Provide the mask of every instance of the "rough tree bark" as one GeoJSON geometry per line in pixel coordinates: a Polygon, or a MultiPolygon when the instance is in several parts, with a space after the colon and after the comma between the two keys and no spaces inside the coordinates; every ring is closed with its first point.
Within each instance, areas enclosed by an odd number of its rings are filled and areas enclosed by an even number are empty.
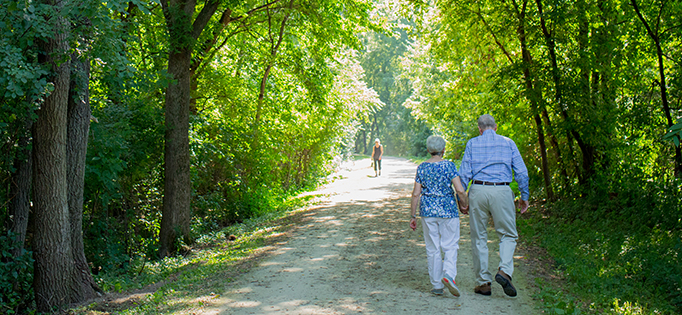
{"type": "Polygon", "coordinates": [[[191,190],[190,167],[189,138],[189,116],[191,81],[190,71],[193,43],[199,36],[218,7],[219,1],[208,1],[193,23],[192,18],[196,5],[196,0],[161,0],[163,11],[171,41],[168,62],[168,73],[174,80],[167,88],[165,98],[165,119],[166,123],[165,142],[165,184],[160,235],[160,246],[159,255],[163,257],[173,254],[175,250],[175,242],[178,237],[177,231],[186,243],[190,243],[190,204],[191,190]]]}
{"type": "Polygon", "coordinates": [[[67,145],[67,166],[68,200],[71,229],[71,245],[74,268],[71,283],[71,302],[81,302],[96,297],[96,291],[102,292],[93,279],[85,256],[82,229],[84,180],[88,137],[91,113],[89,99],[89,60],[80,58],[75,52],[71,57],[72,66],[71,81],[68,100],[67,145]]]}
{"type": "Polygon", "coordinates": [[[32,171],[32,153],[29,146],[30,142],[30,133],[33,123],[33,119],[27,114],[25,126],[18,140],[18,151],[14,163],[15,172],[11,175],[9,212],[11,219],[9,229],[15,236],[15,246],[12,253],[12,257],[18,257],[22,255],[26,238],[30,209],[30,198],[32,171]]]}
{"type": "MultiPolygon", "coordinates": [[[[34,126],[34,192],[35,232],[33,246],[35,259],[34,276],[34,285],[36,305],[39,312],[51,312],[53,307],[60,307],[69,302],[71,275],[73,271],[67,192],[66,163],[67,109],[70,74],[70,62],[68,58],[64,58],[69,48],[67,38],[70,31],[68,22],[57,14],[53,19],[53,37],[40,43],[43,53],[39,57],[40,62],[51,68],[50,82],[54,83],[54,90],[45,100],[38,112],[38,118],[34,126]]],[[[43,3],[54,7],[57,12],[62,9],[64,2],[59,0],[47,0],[43,3]]]]}

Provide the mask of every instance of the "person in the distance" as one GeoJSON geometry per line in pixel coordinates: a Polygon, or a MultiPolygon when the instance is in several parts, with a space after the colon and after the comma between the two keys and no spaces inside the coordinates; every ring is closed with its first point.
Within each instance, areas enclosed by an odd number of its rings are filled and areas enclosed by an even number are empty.
{"type": "Polygon", "coordinates": [[[373,164],[375,172],[375,177],[382,174],[381,173],[381,163],[383,152],[383,147],[380,143],[380,140],[376,137],[374,146],[373,146],[371,158],[374,162],[373,164]]]}

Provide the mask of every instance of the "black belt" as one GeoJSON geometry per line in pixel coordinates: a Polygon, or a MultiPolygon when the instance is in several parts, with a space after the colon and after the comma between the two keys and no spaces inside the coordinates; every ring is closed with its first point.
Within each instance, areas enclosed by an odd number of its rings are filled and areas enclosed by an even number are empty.
{"type": "Polygon", "coordinates": [[[474,179],[473,184],[479,185],[498,186],[507,186],[511,184],[508,182],[498,182],[500,183],[481,181],[475,180],[474,179]]]}

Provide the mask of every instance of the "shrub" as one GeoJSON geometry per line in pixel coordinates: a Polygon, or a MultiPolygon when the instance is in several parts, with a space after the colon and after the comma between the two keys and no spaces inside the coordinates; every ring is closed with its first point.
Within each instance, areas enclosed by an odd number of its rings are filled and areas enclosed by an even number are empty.
{"type": "Polygon", "coordinates": [[[34,301],[34,297],[32,285],[33,281],[33,263],[32,252],[21,249],[22,254],[15,258],[12,253],[17,249],[15,244],[13,235],[10,231],[9,235],[0,236],[0,251],[2,254],[0,261],[0,313],[5,314],[17,314],[20,310],[31,309],[34,301]]]}

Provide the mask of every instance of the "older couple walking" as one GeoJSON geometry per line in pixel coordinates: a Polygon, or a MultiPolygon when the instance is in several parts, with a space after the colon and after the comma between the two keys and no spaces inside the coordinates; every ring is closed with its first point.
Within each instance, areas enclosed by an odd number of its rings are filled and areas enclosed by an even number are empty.
{"type": "Polygon", "coordinates": [[[427,140],[427,149],[432,157],[418,166],[412,195],[410,228],[416,229],[417,208],[421,218],[427,254],[428,269],[433,294],[442,295],[445,287],[453,296],[460,296],[460,291],[455,282],[457,253],[459,247],[460,229],[458,207],[462,214],[470,214],[470,223],[474,268],[476,279],[475,294],[491,295],[492,274],[488,269],[487,223],[491,216],[496,231],[500,237],[499,251],[500,261],[497,272],[494,278],[507,296],[517,296],[517,291],[512,283],[513,265],[513,257],[518,236],[516,226],[516,216],[514,194],[509,185],[514,178],[517,182],[521,195],[519,205],[522,214],[527,210],[529,194],[527,169],[516,145],[511,139],[496,134],[497,126],[493,117],[489,115],[482,115],[478,120],[479,136],[471,139],[467,142],[459,173],[454,162],[442,159],[446,142],[439,136],[430,136],[427,140]],[[466,190],[471,180],[471,186],[467,194],[466,190]]]}

